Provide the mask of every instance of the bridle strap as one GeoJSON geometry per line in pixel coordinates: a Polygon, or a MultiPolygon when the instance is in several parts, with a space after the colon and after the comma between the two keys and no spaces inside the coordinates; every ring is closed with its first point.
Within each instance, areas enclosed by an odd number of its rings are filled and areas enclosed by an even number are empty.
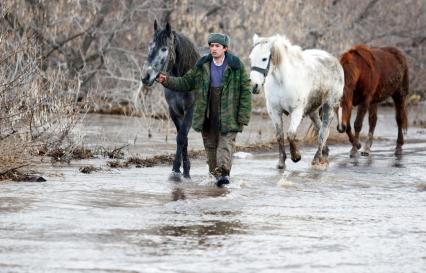
{"type": "MultiPolygon", "coordinates": [[[[271,56],[269,56],[268,63],[266,67],[267,68],[262,68],[255,66],[251,66],[251,71],[255,71],[261,73],[265,79],[269,71],[271,63],[271,56]]],[[[252,49],[253,50],[257,45],[262,44],[262,42],[255,44],[252,49]]]]}
{"type": "Polygon", "coordinates": [[[268,63],[266,67],[267,68],[261,68],[256,66],[252,66],[251,69],[251,71],[255,71],[260,73],[265,77],[266,77],[269,71],[271,62],[271,57],[269,57],[268,63]]]}
{"type": "Polygon", "coordinates": [[[259,67],[253,66],[252,68],[251,66],[251,71],[256,71],[260,73],[265,76],[266,76],[267,73],[267,69],[264,69],[259,67]]]}

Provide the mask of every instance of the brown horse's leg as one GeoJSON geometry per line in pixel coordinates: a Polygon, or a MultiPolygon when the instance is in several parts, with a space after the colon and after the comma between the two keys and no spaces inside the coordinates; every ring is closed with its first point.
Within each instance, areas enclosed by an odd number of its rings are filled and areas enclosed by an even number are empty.
{"type": "Polygon", "coordinates": [[[374,132],[377,122],[377,104],[371,104],[368,111],[369,113],[369,129],[368,138],[360,155],[367,156],[370,154],[370,150],[373,142],[373,138],[374,132]]]}
{"type": "Polygon", "coordinates": [[[357,115],[354,124],[354,128],[355,134],[354,139],[352,143],[353,147],[350,153],[350,157],[354,157],[358,156],[358,151],[361,147],[361,145],[359,141],[359,137],[362,126],[363,120],[367,111],[369,105],[365,104],[360,104],[358,107],[357,111],[357,115]]]}
{"type": "Polygon", "coordinates": [[[346,132],[348,136],[349,140],[352,145],[354,145],[355,138],[352,132],[352,128],[349,122],[346,127],[346,132]]]}
{"type": "Polygon", "coordinates": [[[395,151],[395,155],[402,155],[402,145],[404,144],[403,131],[403,130],[407,131],[407,119],[406,100],[406,96],[404,96],[399,94],[395,96],[393,96],[393,98],[395,105],[396,115],[396,119],[398,127],[398,134],[397,143],[395,151]]]}

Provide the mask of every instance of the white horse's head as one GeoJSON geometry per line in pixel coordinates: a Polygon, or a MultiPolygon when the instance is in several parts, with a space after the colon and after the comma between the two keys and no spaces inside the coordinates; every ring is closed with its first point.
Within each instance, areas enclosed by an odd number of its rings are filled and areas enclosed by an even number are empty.
{"type": "Polygon", "coordinates": [[[250,57],[251,67],[250,78],[253,85],[252,93],[258,93],[261,86],[263,86],[266,77],[269,72],[270,65],[271,59],[271,49],[270,42],[264,38],[259,37],[257,34],[254,34],[253,39],[253,43],[254,45],[250,54],[249,59],[250,57]]]}
{"type": "Polygon", "coordinates": [[[253,85],[252,93],[258,93],[258,89],[264,85],[266,78],[270,71],[271,66],[275,68],[281,64],[282,58],[282,53],[278,45],[282,43],[276,41],[288,41],[284,37],[277,35],[270,37],[260,37],[256,34],[254,34],[253,39],[253,47],[249,57],[250,58],[251,66],[250,78],[253,85]]]}

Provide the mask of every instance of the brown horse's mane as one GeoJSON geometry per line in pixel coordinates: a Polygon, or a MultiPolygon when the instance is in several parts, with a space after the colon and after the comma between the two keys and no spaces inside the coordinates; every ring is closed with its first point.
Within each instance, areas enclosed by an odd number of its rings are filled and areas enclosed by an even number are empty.
{"type": "Polygon", "coordinates": [[[367,64],[370,68],[370,69],[374,69],[375,58],[371,51],[367,46],[363,45],[357,45],[353,47],[349,52],[353,54],[358,54],[367,64]]]}
{"type": "Polygon", "coordinates": [[[357,56],[362,59],[371,70],[375,70],[375,58],[371,51],[367,46],[359,44],[354,46],[348,51],[342,55],[341,59],[341,63],[344,67],[345,73],[345,79],[346,83],[353,83],[356,81],[359,74],[360,73],[359,68],[355,63],[354,57],[357,56]]]}

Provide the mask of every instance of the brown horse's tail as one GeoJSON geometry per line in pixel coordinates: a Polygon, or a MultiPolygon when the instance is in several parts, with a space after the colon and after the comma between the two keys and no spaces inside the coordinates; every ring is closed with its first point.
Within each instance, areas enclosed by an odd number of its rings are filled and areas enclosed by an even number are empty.
{"type": "Polygon", "coordinates": [[[407,62],[405,57],[401,51],[395,48],[387,48],[387,50],[393,54],[397,58],[400,63],[403,75],[401,83],[398,92],[393,96],[395,104],[396,110],[396,115],[397,121],[399,120],[400,125],[404,132],[407,132],[408,123],[407,112],[407,101],[409,90],[409,72],[407,62]]]}
{"type": "Polygon", "coordinates": [[[409,85],[408,66],[406,66],[404,72],[404,74],[401,89],[401,94],[403,97],[403,108],[404,106],[403,112],[402,127],[405,132],[406,132],[408,127],[407,108],[407,100],[409,89],[409,85]]]}
{"type": "Polygon", "coordinates": [[[401,109],[402,115],[402,122],[401,126],[405,133],[406,132],[407,132],[408,123],[407,112],[407,101],[409,90],[409,71],[406,59],[403,53],[397,49],[393,49],[395,50],[394,55],[400,60],[402,69],[403,69],[403,78],[401,83],[400,92],[400,97],[401,95],[403,101],[401,107],[403,107],[402,111],[401,109]]]}

